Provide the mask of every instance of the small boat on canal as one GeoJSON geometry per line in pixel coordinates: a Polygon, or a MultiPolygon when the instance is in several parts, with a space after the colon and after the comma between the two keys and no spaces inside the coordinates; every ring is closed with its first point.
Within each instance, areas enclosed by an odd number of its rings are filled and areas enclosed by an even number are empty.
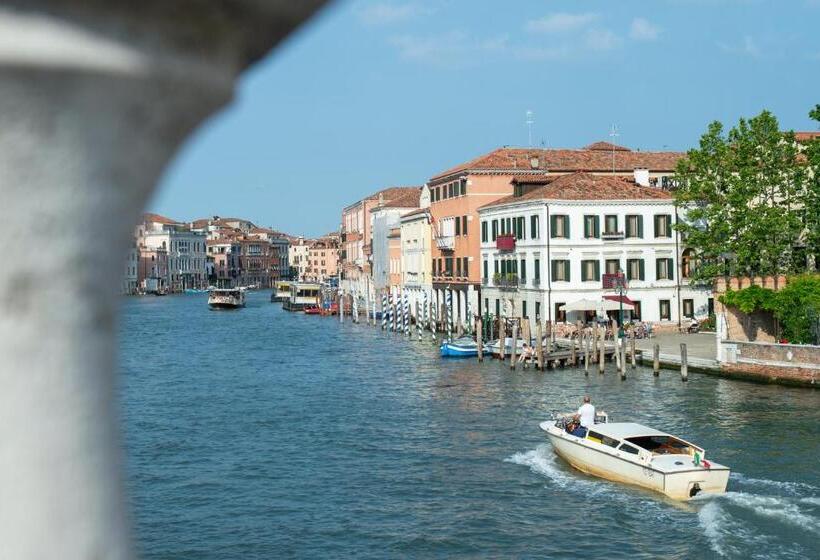
{"type": "Polygon", "coordinates": [[[585,437],[578,437],[566,431],[567,417],[540,423],[541,429],[546,432],[556,454],[584,473],[614,481],[635,485],[661,493],[675,500],[689,500],[700,494],[717,494],[725,492],[730,472],[729,467],[705,460],[705,449],[677,437],[636,423],[608,423],[606,415],[596,416],[596,422],[585,437]]]}
{"type": "Polygon", "coordinates": [[[290,299],[293,282],[287,281],[279,281],[275,283],[275,287],[271,295],[270,302],[283,302],[290,299]]]}
{"type": "Polygon", "coordinates": [[[475,357],[478,355],[478,347],[476,341],[471,338],[466,336],[450,341],[445,341],[440,347],[441,357],[454,357],[458,358],[475,357]]]}
{"type": "MultiPolygon", "coordinates": [[[[487,352],[492,355],[500,355],[500,340],[494,340],[487,343],[486,346],[487,352]]],[[[505,355],[511,354],[512,350],[512,337],[506,337],[504,348],[505,355]]],[[[520,355],[523,350],[524,340],[518,338],[516,345],[516,352],[520,355]]]]}
{"type": "Polygon", "coordinates": [[[209,290],[208,305],[213,309],[233,309],[240,308],[245,306],[245,288],[214,288],[209,290]]]}
{"type": "Polygon", "coordinates": [[[321,315],[322,313],[322,308],[319,306],[308,306],[310,307],[305,307],[303,311],[307,315],[321,315]]]}

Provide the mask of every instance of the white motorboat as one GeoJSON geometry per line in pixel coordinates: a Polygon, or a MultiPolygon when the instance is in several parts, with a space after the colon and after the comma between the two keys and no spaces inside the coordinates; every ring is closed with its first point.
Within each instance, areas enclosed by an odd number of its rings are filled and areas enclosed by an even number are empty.
{"type": "MultiPolygon", "coordinates": [[[[486,343],[486,348],[487,352],[493,355],[499,355],[500,351],[500,340],[494,340],[486,343]]],[[[506,337],[504,346],[505,350],[505,355],[511,354],[512,350],[512,337],[506,337]]],[[[516,342],[516,352],[520,355],[523,350],[524,340],[518,339],[516,342]]]]}
{"type": "Polygon", "coordinates": [[[565,428],[566,418],[541,423],[539,427],[547,433],[555,453],[579,470],[588,474],[611,480],[635,485],[659,492],[675,500],[688,500],[700,494],[725,493],[730,471],[729,467],[705,460],[705,449],[674,436],[636,423],[608,423],[604,415],[583,438],[568,433],[565,428]]]}
{"type": "Polygon", "coordinates": [[[230,309],[245,307],[245,288],[219,289],[209,289],[208,306],[217,309],[230,309]]]}

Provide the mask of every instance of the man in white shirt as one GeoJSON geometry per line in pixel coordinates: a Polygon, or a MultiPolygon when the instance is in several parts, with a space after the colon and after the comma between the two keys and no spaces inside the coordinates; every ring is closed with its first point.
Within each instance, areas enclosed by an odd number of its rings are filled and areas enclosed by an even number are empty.
{"type": "Polygon", "coordinates": [[[594,426],[595,414],[595,407],[590,402],[590,396],[584,396],[583,403],[579,408],[576,414],[576,416],[581,427],[575,431],[584,433],[578,437],[585,437],[588,430],[594,426]]]}

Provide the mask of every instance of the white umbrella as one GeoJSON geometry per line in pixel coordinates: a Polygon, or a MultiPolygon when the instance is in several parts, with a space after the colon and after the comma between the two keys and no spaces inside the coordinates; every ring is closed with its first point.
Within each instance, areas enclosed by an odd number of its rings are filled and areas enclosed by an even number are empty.
{"type": "MultiPolygon", "coordinates": [[[[605,311],[613,311],[621,309],[621,302],[612,300],[606,299],[599,303],[599,308],[605,311]]],[[[623,310],[634,310],[634,305],[630,304],[623,302],[623,310]]]]}
{"type": "Polygon", "coordinates": [[[598,310],[601,306],[601,302],[592,300],[582,299],[574,302],[568,303],[563,305],[559,307],[559,310],[566,311],[594,311],[598,310]]]}

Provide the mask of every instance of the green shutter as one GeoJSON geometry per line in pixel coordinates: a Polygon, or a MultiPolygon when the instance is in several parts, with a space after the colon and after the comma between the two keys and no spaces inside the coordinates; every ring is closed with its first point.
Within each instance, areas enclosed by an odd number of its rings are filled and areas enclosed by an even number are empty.
{"type": "Polygon", "coordinates": [[[582,260],[581,263],[581,281],[586,281],[588,280],[587,275],[586,264],[585,266],[586,261],[582,260]]]}
{"type": "Polygon", "coordinates": [[[660,216],[655,214],[654,219],[654,237],[658,237],[659,229],[659,220],[660,216]]]}
{"type": "Polygon", "coordinates": [[[568,240],[571,236],[570,231],[570,220],[569,216],[565,216],[564,218],[565,222],[565,236],[568,240]]]}
{"type": "Polygon", "coordinates": [[[570,262],[569,260],[565,260],[564,262],[563,260],[564,272],[564,280],[568,282],[571,280],[571,271],[570,262]]]}
{"type": "Polygon", "coordinates": [[[642,215],[638,215],[637,220],[638,229],[637,233],[637,237],[642,239],[644,237],[643,228],[643,217],[642,215]]]}
{"type": "Polygon", "coordinates": [[[662,262],[666,259],[662,259],[658,258],[657,260],[656,258],[656,280],[661,280],[660,274],[661,266],[662,262]]]}
{"type": "Polygon", "coordinates": [[[668,259],[668,265],[669,279],[673,281],[675,276],[674,273],[673,259],[671,258],[668,259]]]}
{"type": "Polygon", "coordinates": [[[557,224],[557,216],[553,215],[551,216],[550,217],[550,234],[551,238],[555,238],[556,236],[557,224]]]}
{"type": "Polygon", "coordinates": [[[600,278],[600,262],[601,261],[597,260],[594,263],[594,272],[595,276],[594,280],[599,282],[600,278]]]}
{"type": "Polygon", "coordinates": [[[600,233],[600,216],[595,215],[593,220],[594,226],[594,237],[596,238],[600,238],[601,234],[600,233]]]}
{"type": "Polygon", "coordinates": [[[640,277],[639,275],[640,280],[645,280],[645,270],[644,259],[641,259],[637,262],[639,262],[639,271],[640,277]]]}

